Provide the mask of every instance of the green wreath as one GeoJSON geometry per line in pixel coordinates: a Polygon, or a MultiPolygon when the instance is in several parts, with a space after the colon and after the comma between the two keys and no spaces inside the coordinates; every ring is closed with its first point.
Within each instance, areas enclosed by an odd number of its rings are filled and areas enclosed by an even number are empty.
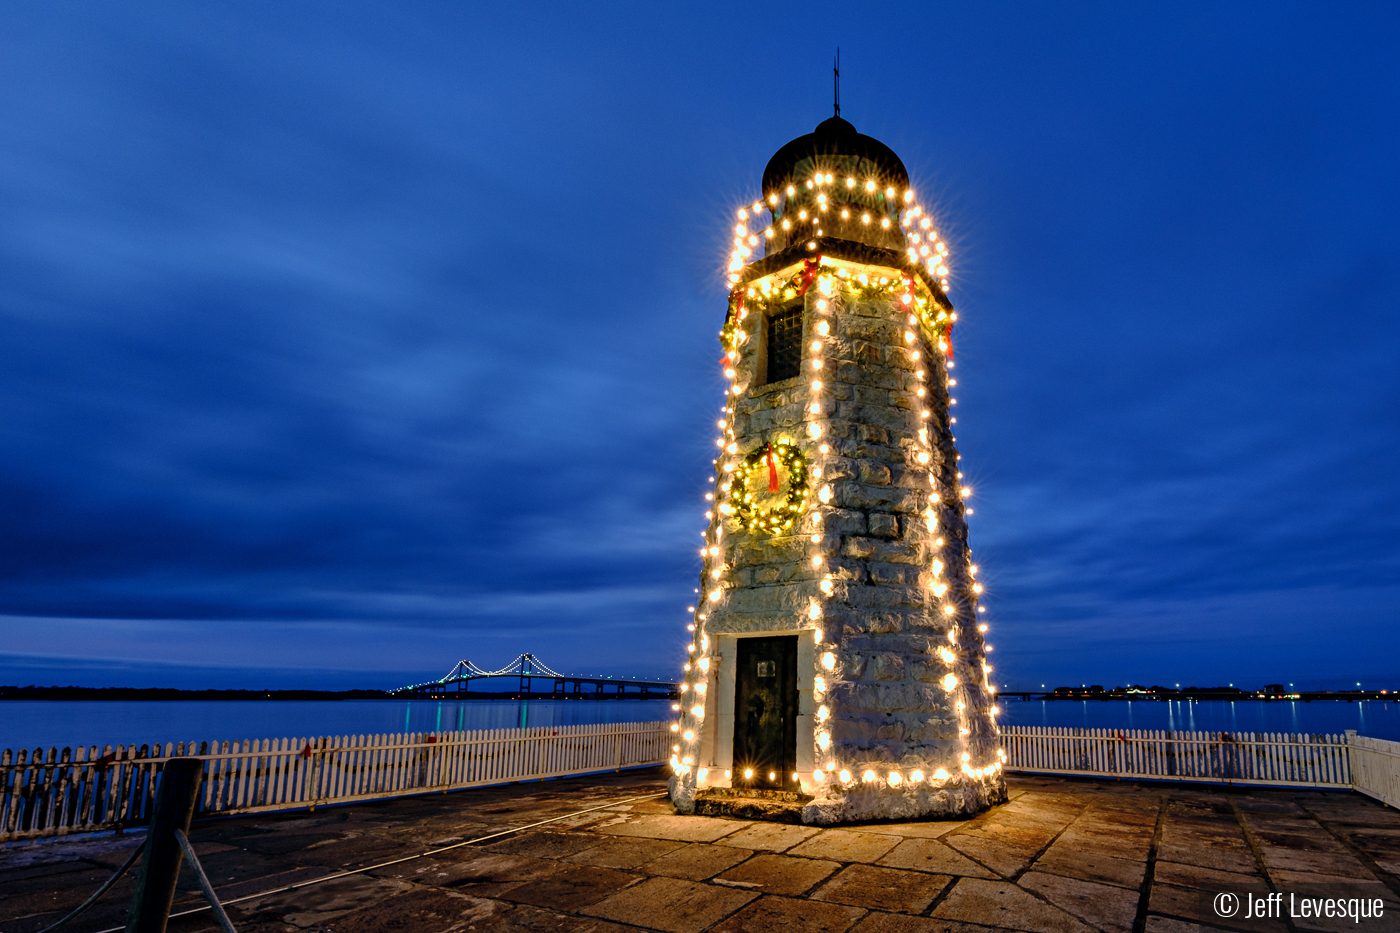
{"type": "Polygon", "coordinates": [[[741,529],[776,534],[786,531],[801,516],[809,488],[807,458],[792,440],[782,438],[771,445],[775,465],[787,472],[786,494],[774,505],[763,508],[761,501],[769,487],[767,455],[770,445],[762,445],[747,455],[734,472],[729,491],[734,518],[741,529]]]}

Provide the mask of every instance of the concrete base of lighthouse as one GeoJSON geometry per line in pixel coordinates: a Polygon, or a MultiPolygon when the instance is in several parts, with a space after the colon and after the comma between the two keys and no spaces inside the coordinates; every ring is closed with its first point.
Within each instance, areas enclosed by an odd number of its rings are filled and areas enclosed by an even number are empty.
{"type": "Polygon", "coordinates": [[[945,781],[906,786],[902,789],[857,787],[816,797],[804,793],[751,791],[744,789],[697,787],[672,777],[669,784],[670,798],[678,813],[814,825],[832,825],[855,822],[966,818],[1007,800],[1004,782],[999,774],[980,778],[958,775],[945,781]]]}

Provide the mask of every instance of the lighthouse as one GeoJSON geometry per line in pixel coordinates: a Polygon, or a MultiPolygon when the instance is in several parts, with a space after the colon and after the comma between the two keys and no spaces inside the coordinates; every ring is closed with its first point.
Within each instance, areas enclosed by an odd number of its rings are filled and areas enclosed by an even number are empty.
{"type": "Polygon", "coordinates": [[[986,625],[967,528],[968,496],[955,443],[956,377],[951,337],[957,316],[948,295],[949,251],[896,153],[837,115],[779,149],[763,171],[760,197],[737,211],[728,273],[729,301],[720,337],[726,393],[716,412],[716,449],[701,574],[670,757],[670,797],[680,813],[723,813],[817,824],[971,814],[1005,798],[986,625]]]}

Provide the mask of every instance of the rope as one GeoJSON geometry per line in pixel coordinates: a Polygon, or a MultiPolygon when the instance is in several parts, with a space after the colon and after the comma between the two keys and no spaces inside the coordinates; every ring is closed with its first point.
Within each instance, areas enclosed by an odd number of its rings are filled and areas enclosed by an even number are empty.
{"type": "Polygon", "coordinates": [[[49,933],[68,923],[83,913],[90,907],[134,864],[147,844],[144,839],[111,877],[105,882],[86,900],[82,904],[60,920],[39,932],[49,933]]]}
{"type": "Polygon", "coordinates": [[[201,888],[208,903],[213,912],[220,927],[225,933],[237,933],[217,897],[185,833],[180,829],[176,827],[175,832],[176,839],[195,872],[201,888]]]}
{"type": "MultiPolygon", "coordinates": [[[[221,902],[226,906],[288,892],[302,888],[434,855],[464,846],[471,845],[598,810],[605,809],[624,803],[666,796],[666,792],[631,797],[544,820],[413,855],[352,870],[336,873],[221,902]]],[[[202,906],[170,914],[170,919],[201,913],[210,910],[211,906],[202,906]]],[[[125,926],[99,931],[99,933],[124,933],[125,926]]]]}

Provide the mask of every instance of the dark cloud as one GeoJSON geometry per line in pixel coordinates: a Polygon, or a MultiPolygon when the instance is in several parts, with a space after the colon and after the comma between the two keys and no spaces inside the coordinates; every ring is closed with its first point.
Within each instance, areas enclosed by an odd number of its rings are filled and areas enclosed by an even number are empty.
{"type": "Polygon", "coordinates": [[[1213,6],[1052,14],[1033,4],[990,11],[666,9],[619,5],[533,12],[413,5],[32,6],[0,12],[0,342],[0,608],[7,632],[0,681],[170,682],[390,684],[470,658],[496,664],[531,649],[555,666],[654,676],[678,665],[720,387],[715,368],[728,212],[751,196],[768,155],[827,114],[829,46],[843,45],[845,115],[902,153],[953,243],[959,325],[959,438],[974,496],[973,541],[986,578],[1003,674],[1012,681],[1352,678],[1361,659],[1394,655],[1400,572],[1398,248],[1396,22],[1392,14],[1275,6],[1269,16],[1213,6]]]}

